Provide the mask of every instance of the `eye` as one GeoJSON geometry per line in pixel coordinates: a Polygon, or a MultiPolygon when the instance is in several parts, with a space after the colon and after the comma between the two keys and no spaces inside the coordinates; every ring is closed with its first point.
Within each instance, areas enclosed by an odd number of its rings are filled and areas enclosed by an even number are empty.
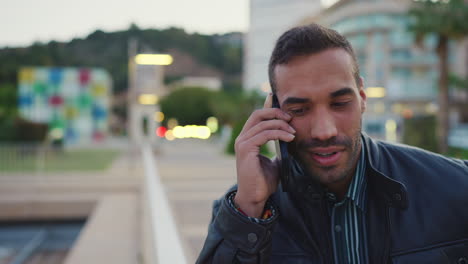
{"type": "Polygon", "coordinates": [[[307,108],[303,107],[299,107],[301,108],[293,108],[288,110],[288,113],[294,116],[299,116],[303,114],[307,111],[307,108]]]}
{"type": "Polygon", "coordinates": [[[331,104],[331,106],[337,108],[341,108],[346,106],[351,102],[349,101],[344,101],[342,102],[335,102],[331,104]]]}

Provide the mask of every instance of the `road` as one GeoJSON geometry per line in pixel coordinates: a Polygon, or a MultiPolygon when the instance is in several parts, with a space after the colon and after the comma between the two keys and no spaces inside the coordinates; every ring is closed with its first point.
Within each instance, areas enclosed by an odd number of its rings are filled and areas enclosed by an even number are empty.
{"type": "Polygon", "coordinates": [[[222,146],[218,143],[211,141],[206,141],[191,139],[181,139],[170,142],[164,142],[156,155],[156,160],[162,182],[169,199],[186,254],[188,263],[194,263],[203,245],[207,232],[207,227],[211,217],[211,207],[213,200],[221,197],[228,188],[236,182],[235,161],[234,157],[223,154],[222,146]]]}

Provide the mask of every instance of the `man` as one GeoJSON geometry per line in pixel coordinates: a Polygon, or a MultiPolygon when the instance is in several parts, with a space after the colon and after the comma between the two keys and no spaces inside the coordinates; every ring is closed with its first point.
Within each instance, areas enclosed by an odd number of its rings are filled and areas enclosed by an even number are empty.
{"type": "Polygon", "coordinates": [[[197,263],[468,263],[468,162],[448,158],[416,148],[375,141],[361,132],[361,119],[366,107],[366,98],[355,55],[348,41],[333,30],[316,25],[292,28],[278,39],[270,60],[269,74],[272,90],[279,100],[280,108],[271,108],[271,95],[267,100],[265,108],[252,113],[236,141],[237,183],[225,196],[214,204],[212,220],[204,247],[197,263]],[[259,147],[270,140],[289,141],[289,152],[293,158],[291,162],[292,173],[287,192],[283,192],[279,180],[279,162],[259,155],[259,147]]]}

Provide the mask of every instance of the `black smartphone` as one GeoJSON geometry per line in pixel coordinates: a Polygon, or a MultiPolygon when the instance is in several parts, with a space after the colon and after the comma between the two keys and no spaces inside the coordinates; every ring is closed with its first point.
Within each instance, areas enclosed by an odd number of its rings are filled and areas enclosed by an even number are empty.
{"type": "MultiPolygon", "coordinates": [[[[277,157],[280,161],[280,179],[282,187],[283,192],[287,192],[289,187],[289,182],[291,170],[290,165],[291,167],[290,159],[288,151],[288,147],[287,144],[289,143],[279,140],[275,140],[275,145],[276,149],[277,157]]],[[[276,94],[273,94],[272,103],[272,107],[275,108],[280,108],[279,102],[277,97],[276,94]]]]}

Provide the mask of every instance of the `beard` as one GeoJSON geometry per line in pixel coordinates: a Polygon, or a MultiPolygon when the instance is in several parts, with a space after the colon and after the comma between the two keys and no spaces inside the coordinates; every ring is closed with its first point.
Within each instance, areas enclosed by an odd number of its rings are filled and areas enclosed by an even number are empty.
{"type": "Polygon", "coordinates": [[[333,184],[342,181],[347,178],[352,176],[354,173],[360,156],[361,136],[361,125],[351,136],[339,136],[333,137],[324,141],[316,139],[306,139],[295,142],[295,144],[290,144],[290,152],[292,155],[298,162],[304,171],[306,175],[319,182],[324,185],[333,184]],[[339,147],[343,148],[344,160],[340,161],[338,164],[330,166],[319,166],[311,161],[310,150],[317,147],[339,147]]]}

